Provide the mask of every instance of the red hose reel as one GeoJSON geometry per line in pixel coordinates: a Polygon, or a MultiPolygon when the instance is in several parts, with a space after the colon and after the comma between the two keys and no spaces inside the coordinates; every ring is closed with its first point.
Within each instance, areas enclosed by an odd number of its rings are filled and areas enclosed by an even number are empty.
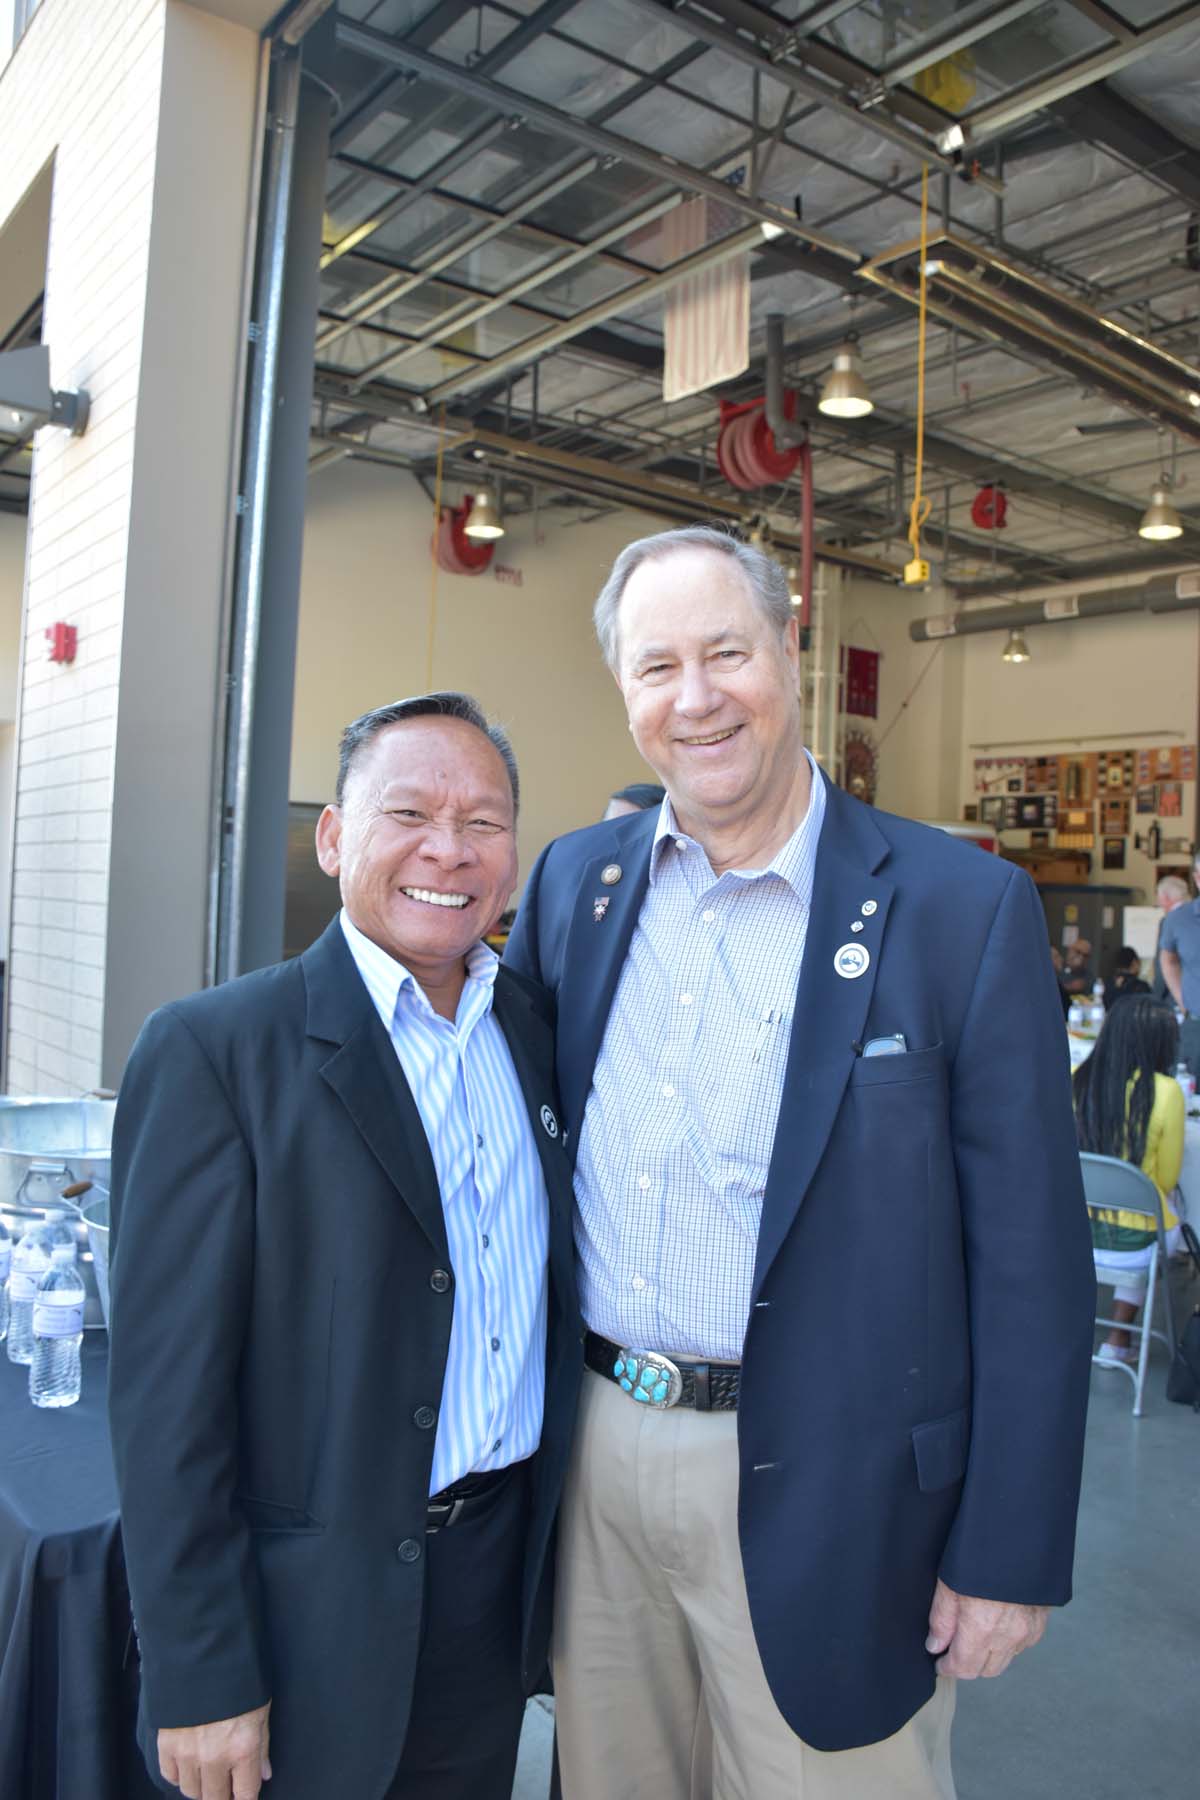
{"type": "Polygon", "coordinates": [[[448,573],[467,576],[481,575],[492,561],[496,542],[476,542],[466,535],[465,527],[475,496],[467,494],[456,508],[443,508],[433,534],[432,547],[438,567],[448,573]]]}
{"type": "Polygon", "coordinates": [[[980,487],[972,503],[971,514],[973,523],[980,529],[1000,529],[1006,526],[1007,496],[1003,489],[989,484],[980,487]]]}
{"type": "MultiPolygon", "coordinates": [[[[716,445],[717,462],[723,476],[735,488],[746,491],[788,480],[800,460],[800,447],[778,448],[765,416],[765,399],[760,398],[752,402],[735,404],[722,400],[720,404],[720,425],[716,445]]],[[[795,408],[795,393],[789,389],[784,396],[785,417],[792,418],[795,408]]]]}

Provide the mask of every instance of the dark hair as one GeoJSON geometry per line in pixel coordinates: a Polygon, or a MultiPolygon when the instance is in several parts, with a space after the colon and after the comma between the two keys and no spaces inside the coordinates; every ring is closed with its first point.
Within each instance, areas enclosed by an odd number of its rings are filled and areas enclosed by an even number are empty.
{"type": "Polygon", "coordinates": [[[1136,948],[1127,945],[1120,948],[1116,954],[1114,961],[1114,969],[1122,970],[1131,969],[1140,969],[1141,958],[1136,948]]]}
{"type": "Polygon", "coordinates": [[[631,783],[613,792],[609,799],[625,802],[642,810],[648,810],[660,806],[665,796],[665,788],[660,785],[652,783],[631,783]]]}
{"type": "Polygon", "coordinates": [[[1148,1125],[1154,1102],[1155,1074],[1172,1074],[1178,1055],[1179,1031],[1172,1008],[1149,996],[1134,995],[1122,1000],[1107,1016],[1090,1057],[1074,1072],[1073,1085],[1078,1143],[1082,1150],[1116,1157],[1140,1167],[1145,1154],[1148,1125]]]}
{"type": "Polygon", "coordinates": [[[354,720],[343,729],[339,746],[339,763],[335,796],[336,804],[342,804],[348,776],[361,752],[387,727],[415,718],[442,717],[460,720],[480,731],[496,749],[505,766],[511,786],[515,814],[519,805],[519,778],[517,764],[510,740],[501,726],[490,724],[476,701],[468,695],[454,691],[441,691],[405,699],[376,708],[354,720]]]}

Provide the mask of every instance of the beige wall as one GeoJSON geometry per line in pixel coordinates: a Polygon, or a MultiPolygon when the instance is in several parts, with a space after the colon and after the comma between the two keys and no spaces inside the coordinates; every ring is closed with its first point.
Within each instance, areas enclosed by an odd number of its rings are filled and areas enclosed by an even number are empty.
{"type": "MultiPolygon", "coordinates": [[[[636,779],[654,779],[632,745],[618,693],[602,662],[591,629],[590,606],[617,551],[631,538],[657,528],[647,516],[621,513],[590,524],[571,523],[555,508],[541,513],[541,543],[535,543],[532,516],[514,519],[493,560],[522,571],[522,586],[502,585],[490,571],[476,578],[438,574],[433,686],[466,689],[512,733],[525,787],[519,844],[523,876],[549,838],[599,818],[612,788],[636,779]]],[[[332,795],[339,729],[364,710],[427,687],[426,652],[431,586],[429,544],[432,509],[414,480],[402,471],[344,461],[311,476],[304,550],[291,787],[293,800],[323,802],[332,795]]]]}

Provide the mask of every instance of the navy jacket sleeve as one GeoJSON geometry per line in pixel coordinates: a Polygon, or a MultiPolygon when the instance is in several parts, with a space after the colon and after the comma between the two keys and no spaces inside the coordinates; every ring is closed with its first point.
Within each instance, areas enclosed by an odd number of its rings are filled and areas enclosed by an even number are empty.
{"type": "Polygon", "coordinates": [[[1090,1368],[1095,1282],[1072,1111],[1061,1010],[1047,953],[1043,910],[1030,878],[1015,870],[1001,895],[971,996],[952,1070],[951,1107],[968,1275],[972,1370],[972,1442],[962,1496],[940,1571],[948,1586],[966,1595],[1031,1604],[1061,1604],[1068,1601],[1090,1368]]]}
{"type": "Polygon", "coordinates": [[[167,1007],[150,1018],[136,1042],[123,1083],[113,1132],[110,1414],[129,1582],[140,1643],[145,1708],[153,1729],[196,1725],[238,1715],[266,1702],[270,1694],[250,1533],[234,1499],[238,1441],[237,1379],[251,1293],[255,1186],[253,1164],[233,1106],[201,1044],[183,1019],[167,1007]]]}

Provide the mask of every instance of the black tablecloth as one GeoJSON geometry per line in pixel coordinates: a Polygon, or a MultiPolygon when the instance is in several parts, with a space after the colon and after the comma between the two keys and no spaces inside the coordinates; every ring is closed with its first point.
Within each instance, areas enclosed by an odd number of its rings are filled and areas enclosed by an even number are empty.
{"type": "Polygon", "coordinates": [[[10,1364],[0,1346],[0,1793],[4,1800],[161,1800],[161,1793],[150,1781],[134,1742],[137,1677],[105,1406],[107,1343],[102,1331],[84,1335],[82,1399],[70,1409],[39,1410],[28,1400],[28,1370],[10,1364]]]}

